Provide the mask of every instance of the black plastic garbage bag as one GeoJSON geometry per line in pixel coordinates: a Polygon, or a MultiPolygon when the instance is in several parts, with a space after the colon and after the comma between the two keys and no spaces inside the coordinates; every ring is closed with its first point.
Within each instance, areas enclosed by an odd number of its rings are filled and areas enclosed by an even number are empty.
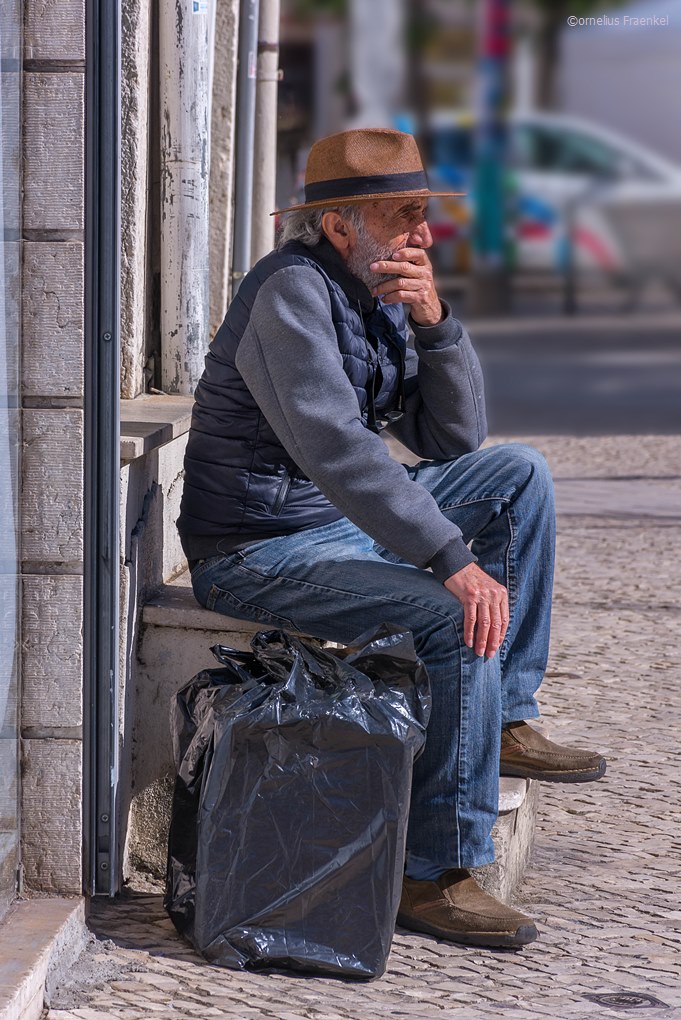
{"type": "Polygon", "coordinates": [[[177,695],[170,714],[177,776],[172,812],[165,905],[175,925],[211,963],[233,968],[279,967],[359,977],[382,975],[390,948],[401,889],[413,759],[423,746],[431,701],[425,668],[415,654],[411,634],[384,625],[379,631],[359,637],[352,647],[331,652],[280,631],[258,632],[251,642],[252,654],[216,645],[212,650],[223,667],[200,672],[177,695]]]}

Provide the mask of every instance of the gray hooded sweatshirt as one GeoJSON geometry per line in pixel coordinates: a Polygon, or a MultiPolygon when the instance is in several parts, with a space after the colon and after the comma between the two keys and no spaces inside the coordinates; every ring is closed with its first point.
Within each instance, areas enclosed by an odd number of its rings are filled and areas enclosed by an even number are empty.
{"type": "MultiPolygon", "coordinates": [[[[339,511],[382,546],[418,567],[429,567],[441,582],[475,559],[465,543],[459,528],[442,514],[434,498],[393,459],[381,437],[363,426],[354,389],[343,369],[327,289],[318,271],[302,265],[283,268],[267,279],[258,292],[249,322],[237,349],[236,366],[268,422],[293,460],[339,511]]],[[[406,414],[386,430],[421,459],[449,460],[478,449],[487,432],[482,371],[466,331],[443,301],[444,318],[439,324],[426,327],[409,320],[415,338],[406,374],[417,377],[408,389],[406,414]]]]}

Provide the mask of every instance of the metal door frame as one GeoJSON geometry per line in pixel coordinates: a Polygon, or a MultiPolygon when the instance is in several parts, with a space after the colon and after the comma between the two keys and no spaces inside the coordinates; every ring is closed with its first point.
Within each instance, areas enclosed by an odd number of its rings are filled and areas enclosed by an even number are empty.
{"type": "Polygon", "coordinates": [[[85,195],[85,395],[84,440],[85,444],[84,663],[83,859],[85,892],[90,895],[116,895],[120,880],[117,809],[119,762],[119,641],[120,337],[120,45],[121,29],[120,0],[86,0],[85,136],[86,140],[85,195]]]}

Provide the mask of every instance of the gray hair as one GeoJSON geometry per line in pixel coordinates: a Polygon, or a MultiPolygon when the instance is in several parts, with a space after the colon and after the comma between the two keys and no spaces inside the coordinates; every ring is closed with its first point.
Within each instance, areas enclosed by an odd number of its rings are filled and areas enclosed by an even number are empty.
{"type": "Polygon", "coordinates": [[[278,250],[288,242],[295,240],[309,247],[317,246],[323,235],[322,222],[323,215],[327,212],[332,211],[339,213],[343,219],[352,224],[356,229],[361,230],[364,225],[364,213],[360,206],[349,204],[334,208],[323,208],[303,209],[286,214],[277,243],[278,250]]]}

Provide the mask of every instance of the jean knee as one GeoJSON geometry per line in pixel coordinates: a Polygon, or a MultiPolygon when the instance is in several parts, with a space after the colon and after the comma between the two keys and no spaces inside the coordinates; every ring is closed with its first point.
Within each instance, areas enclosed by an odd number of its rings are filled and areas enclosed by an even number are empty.
{"type": "Polygon", "coordinates": [[[542,494],[543,498],[553,499],[553,478],[547,461],[543,454],[531,445],[520,443],[509,443],[494,448],[504,460],[517,482],[523,486],[531,486],[534,492],[542,494]]]}
{"type": "Polygon", "coordinates": [[[412,633],[417,654],[426,664],[439,665],[465,647],[463,636],[463,607],[451,595],[451,606],[444,601],[440,609],[425,608],[411,617],[409,625],[412,633]]]}

